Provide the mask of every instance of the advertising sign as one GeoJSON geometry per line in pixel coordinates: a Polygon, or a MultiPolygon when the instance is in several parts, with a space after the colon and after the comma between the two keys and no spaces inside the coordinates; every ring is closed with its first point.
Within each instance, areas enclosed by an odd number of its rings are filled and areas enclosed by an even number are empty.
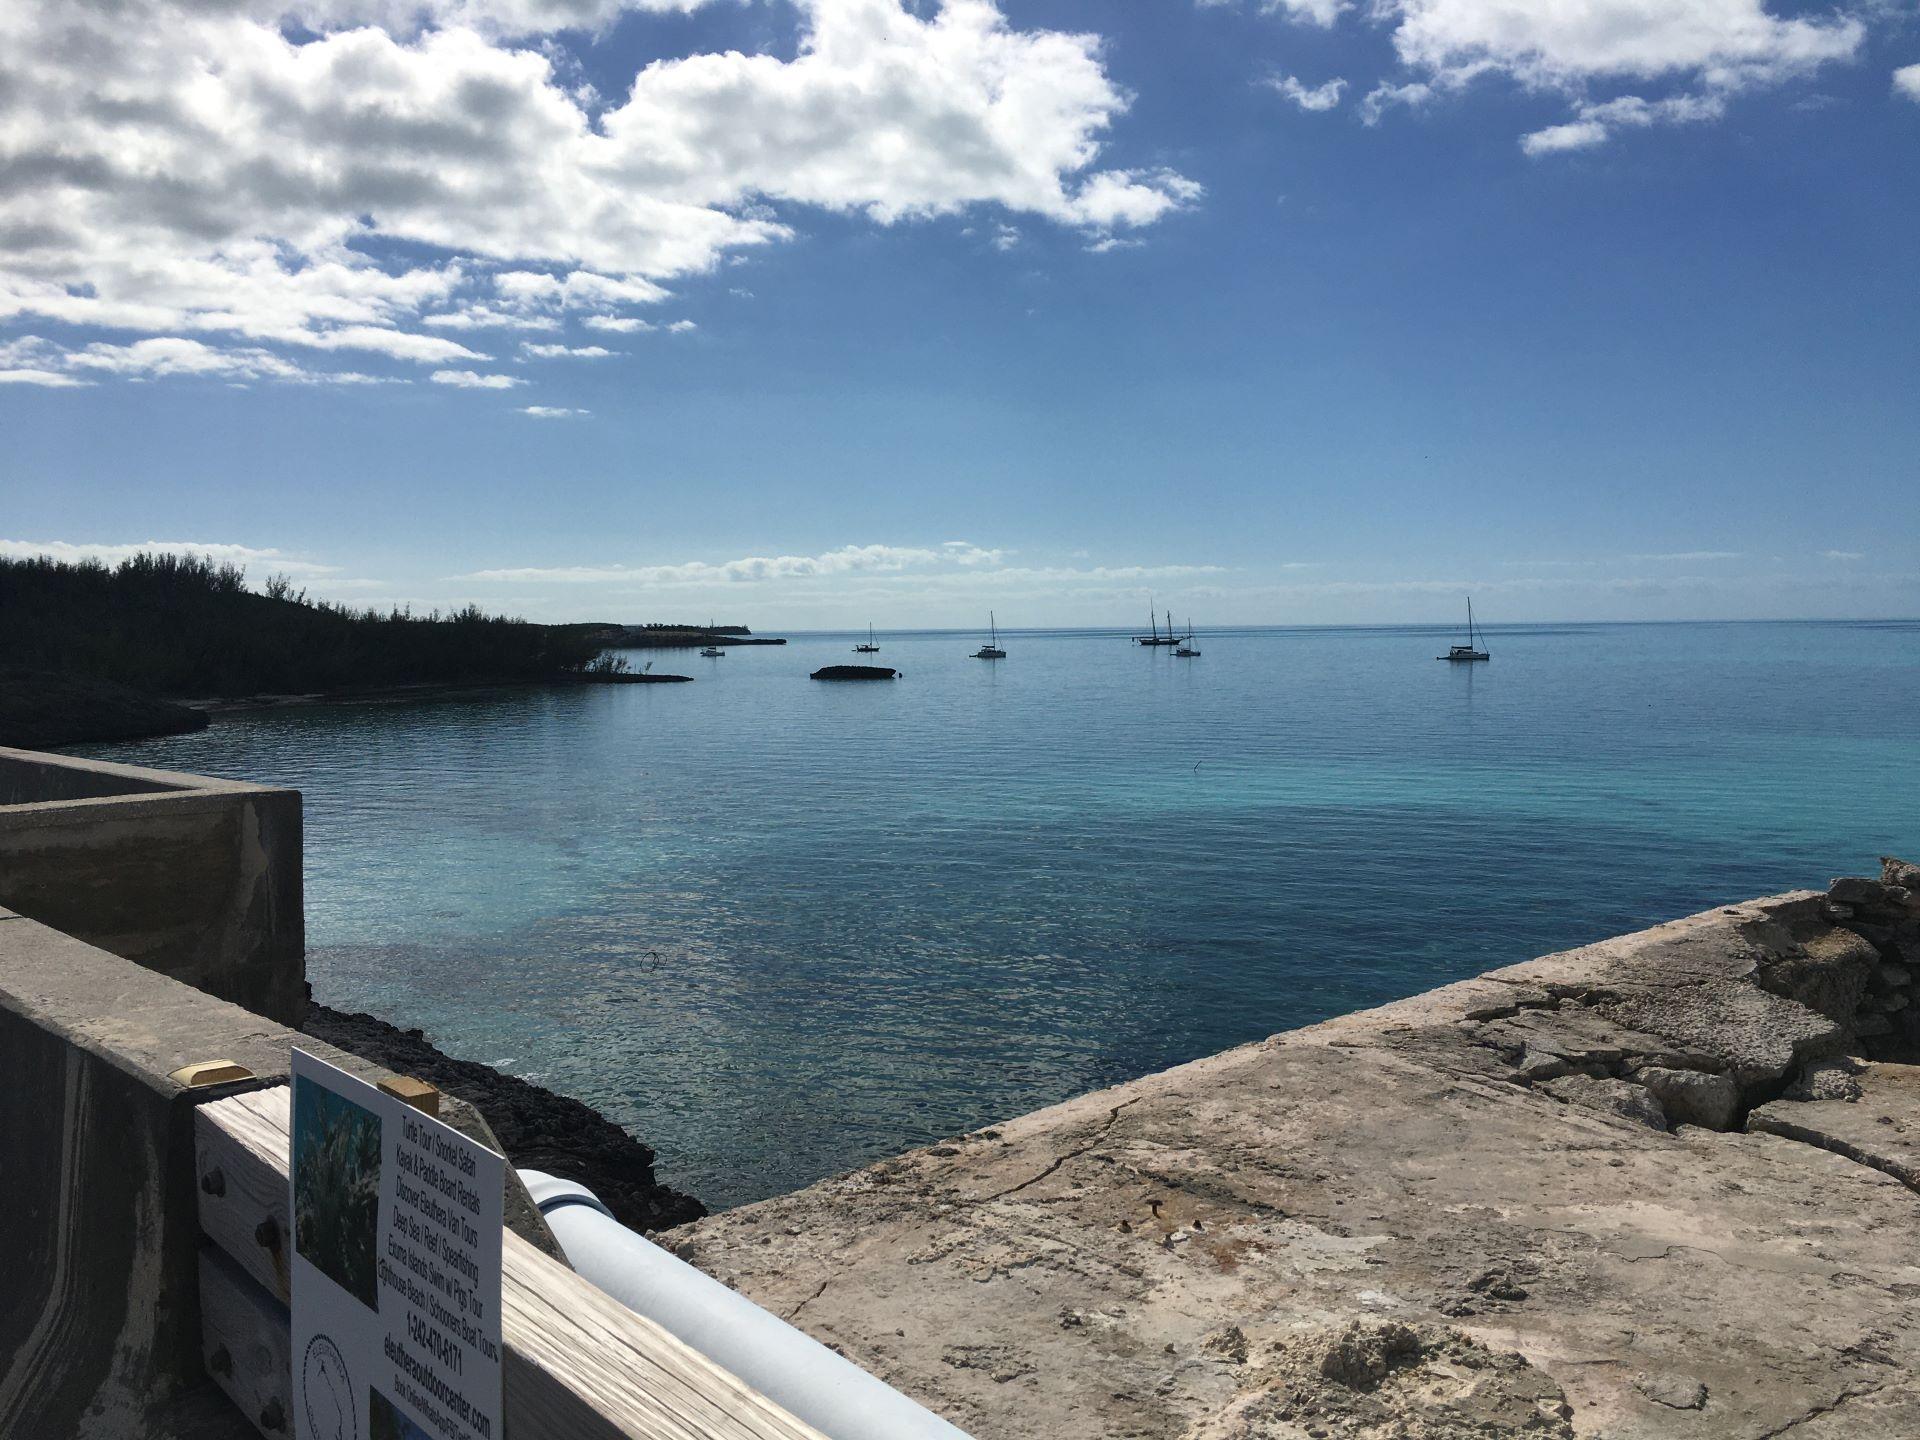
{"type": "Polygon", "coordinates": [[[477,1142],[340,1069],[297,1049],[293,1053],[292,1144],[290,1175],[293,1240],[291,1268],[292,1372],[295,1440],[497,1440],[502,1435],[500,1314],[504,1159],[477,1142]]]}

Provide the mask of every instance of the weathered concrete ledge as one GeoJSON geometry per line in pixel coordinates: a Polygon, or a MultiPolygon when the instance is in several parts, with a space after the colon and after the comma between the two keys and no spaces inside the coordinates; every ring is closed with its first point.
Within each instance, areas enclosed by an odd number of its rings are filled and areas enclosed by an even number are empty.
{"type": "Polygon", "coordinates": [[[0,906],[286,1024],[297,1023],[305,1006],[301,795],[290,790],[0,747],[0,906]]]}
{"type": "Polygon", "coordinates": [[[1920,872],[1889,861],[1883,878],[1741,904],[1535,961],[1176,1068],[672,1232],[683,1254],[986,1440],[1277,1440],[1322,1435],[1431,1440],[1500,1435],[1908,1440],[1920,1433],[1920,1088],[1910,1067],[1920,1035],[1906,1001],[1920,952],[1920,872]]]}

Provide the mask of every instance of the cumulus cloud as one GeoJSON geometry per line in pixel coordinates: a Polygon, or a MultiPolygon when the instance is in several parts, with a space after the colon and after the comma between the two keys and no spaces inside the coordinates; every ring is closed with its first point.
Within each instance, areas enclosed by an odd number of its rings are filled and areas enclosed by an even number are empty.
{"type": "Polygon", "coordinates": [[[523,342],[521,348],[524,355],[535,358],[577,358],[590,359],[607,358],[617,353],[604,347],[596,345],[584,346],[570,346],[563,344],[531,343],[523,342]]]}
{"type": "Polygon", "coordinates": [[[596,315],[585,317],[583,323],[590,328],[611,333],[634,333],[648,331],[656,328],[652,323],[640,317],[596,315]]]}
{"type": "MultiPolygon", "coordinates": [[[[1797,77],[1858,54],[1866,28],[1853,13],[1776,15],[1765,0],[1585,0],[1578,5],[1536,0],[1374,0],[1367,16],[1387,29],[1403,73],[1380,80],[1361,104],[1362,119],[1372,125],[1392,106],[1420,106],[1440,94],[1457,93],[1486,78],[1501,77],[1526,91],[1564,95],[1576,106],[1572,118],[1528,134],[1521,142],[1528,154],[1543,155],[1593,147],[1622,129],[1718,119],[1733,94],[1797,77]],[[1669,87],[1670,93],[1596,99],[1593,92],[1605,87],[1652,85],[1669,87]]],[[[1268,5],[1297,18],[1329,24],[1341,7],[1324,16],[1318,4],[1268,5]]]]}
{"type": "Polygon", "coordinates": [[[1920,62],[1897,69],[1893,72],[1892,81],[1896,93],[1916,102],[1920,102],[1920,62]]]}
{"type": "Polygon", "coordinates": [[[313,384],[378,384],[378,377],[351,371],[314,371],[261,347],[215,347],[187,337],[154,337],[123,345],[97,341],[79,349],[67,349],[30,334],[0,346],[0,367],[31,361],[30,367],[3,372],[35,378],[18,382],[55,386],[78,386],[93,383],[84,376],[110,375],[143,380],[172,377],[215,377],[234,382],[269,380],[313,384]]]}
{"type": "Polygon", "coordinates": [[[486,389],[503,389],[523,385],[526,381],[518,377],[502,374],[489,374],[466,370],[445,369],[433,372],[430,378],[432,383],[461,388],[486,389]]]}
{"type": "Polygon", "coordinates": [[[1520,141],[1523,151],[1532,156],[1594,147],[1607,141],[1617,128],[1642,128],[1662,124],[1696,123],[1720,118],[1725,109],[1724,95],[1680,95],[1653,102],[1631,94],[1602,103],[1579,105],[1578,119],[1524,135],[1520,141]]]}
{"type": "Polygon", "coordinates": [[[487,358],[446,333],[495,328],[547,329],[572,312],[612,319],[665,298],[669,281],[710,271],[727,256],[788,238],[803,206],[862,215],[881,225],[988,205],[1099,235],[1144,227],[1200,197],[1199,186],[1173,171],[1099,168],[1104,139],[1129,100],[1106,72],[1097,36],[1013,27],[990,0],[799,0],[797,41],[783,54],[729,50],[656,60],[606,99],[584,84],[554,33],[608,25],[625,9],[693,10],[698,0],[61,0],[23,0],[0,7],[0,121],[10,182],[0,189],[0,322],[23,318],[206,340],[362,352],[429,365],[487,358]]]}
{"type": "Polygon", "coordinates": [[[1334,78],[1310,89],[1293,75],[1270,77],[1266,83],[1305,112],[1328,112],[1339,104],[1347,83],[1343,78],[1334,78]]]}

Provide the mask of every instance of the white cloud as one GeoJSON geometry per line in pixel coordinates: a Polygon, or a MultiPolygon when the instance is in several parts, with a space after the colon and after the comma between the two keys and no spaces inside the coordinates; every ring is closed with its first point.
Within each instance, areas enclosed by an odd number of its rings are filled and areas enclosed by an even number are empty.
{"type": "Polygon", "coordinates": [[[678,334],[691,332],[698,328],[696,322],[686,319],[681,319],[670,323],[665,327],[668,332],[678,334]]]}
{"type": "Polygon", "coordinates": [[[1129,99],[1106,73],[1097,36],[1012,27],[990,0],[950,0],[933,10],[902,0],[798,0],[799,34],[779,54],[739,48],[654,61],[607,101],[580,83],[566,53],[546,38],[567,27],[602,27],[624,9],[692,10],[701,0],[123,0],[110,4],[17,0],[0,7],[0,127],[10,182],[0,193],[0,322],[28,317],[150,334],[370,352],[427,365],[486,358],[436,331],[542,327],[566,310],[605,315],[665,298],[667,281],[709,271],[735,252],[788,238],[798,206],[861,214],[882,225],[985,205],[1097,233],[1144,227],[1199,197],[1199,186],[1174,172],[1098,168],[1104,139],[1129,99]]]}
{"type": "Polygon", "coordinates": [[[1840,562],[1851,562],[1861,560],[1865,555],[1861,552],[1833,549],[1818,551],[1820,558],[1840,562]]]}
{"type": "Polygon", "coordinates": [[[276,548],[261,548],[232,543],[161,540],[152,539],[129,543],[104,543],[0,539],[0,557],[19,559],[44,557],[68,563],[95,561],[112,566],[142,553],[194,556],[241,566],[253,566],[298,577],[331,575],[338,567],[295,558],[276,548]]]}
{"type": "Polygon", "coordinates": [[[563,419],[584,418],[590,416],[591,412],[584,409],[535,405],[525,406],[518,412],[537,419],[563,419]]]}
{"type": "MultiPolygon", "coordinates": [[[[1350,0],[1260,0],[1259,9],[1267,14],[1280,14],[1293,21],[1311,24],[1324,28],[1331,27],[1341,15],[1354,8],[1350,0]]],[[[1200,8],[1221,8],[1235,3],[1235,0],[1195,0],[1200,8]]]]}
{"type": "Polygon", "coordinates": [[[946,597],[980,605],[996,597],[1034,599],[1065,594],[1090,599],[1126,597],[1129,608],[1149,591],[1228,573],[1216,565],[1015,565],[1007,563],[1011,551],[952,540],[938,546],[851,545],[813,555],[751,556],[727,561],[642,565],[617,564],[497,568],[451,578],[450,583],[569,591],[596,587],[609,595],[664,590],[713,593],[720,604],[727,590],[751,585],[760,603],[832,595],[836,604],[946,597]]]}
{"type": "Polygon", "coordinates": [[[1899,68],[1893,72],[1892,81],[1896,93],[1904,95],[1908,99],[1920,103],[1920,62],[1899,68]]]}
{"type": "Polygon", "coordinates": [[[617,353],[597,345],[574,347],[563,344],[523,343],[521,347],[523,354],[536,358],[575,358],[588,359],[607,358],[617,353]]]}
{"type": "Polygon", "coordinates": [[[0,346],[0,366],[30,360],[32,366],[9,373],[36,378],[19,382],[55,386],[77,386],[93,383],[76,375],[111,375],[139,379],[178,377],[217,377],[233,382],[270,380],[310,384],[376,384],[378,378],[354,371],[312,371],[262,347],[218,348],[184,336],[153,337],[125,345],[97,342],[77,350],[66,350],[38,336],[25,336],[0,346]]]}
{"type": "Polygon", "coordinates": [[[1530,155],[1540,155],[1592,148],[1603,144],[1608,138],[1607,128],[1597,121],[1580,120],[1547,127],[1523,136],[1520,143],[1524,151],[1530,155]]]}
{"type": "MultiPolygon", "coordinates": [[[[1616,129],[1717,119],[1733,94],[1797,77],[1857,55],[1866,30],[1861,18],[1840,10],[1828,15],[1776,14],[1759,0],[1373,0],[1368,17],[1387,28],[1403,73],[1376,83],[1361,105],[1362,119],[1372,125],[1393,105],[1420,106],[1439,94],[1460,92],[1480,80],[1499,76],[1527,91],[1560,94],[1575,104],[1573,117],[1525,136],[1523,148],[1536,155],[1591,147],[1606,140],[1616,129]],[[1644,87],[1653,81],[1672,87],[1672,93],[1650,99],[1638,94],[1596,101],[1590,92],[1607,85],[1644,87]]],[[[1328,24],[1335,17],[1304,1],[1271,7],[1328,24]]]]}
{"type": "Polygon", "coordinates": [[[477,329],[514,329],[536,331],[552,331],[560,328],[560,321],[553,316],[505,310],[486,305],[475,305],[458,311],[432,313],[421,317],[421,323],[429,327],[460,330],[477,329]]]}
{"type": "Polygon", "coordinates": [[[1434,96],[1433,86],[1423,82],[1411,82],[1400,84],[1381,82],[1370,91],[1360,104],[1363,123],[1369,126],[1376,125],[1388,109],[1396,104],[1415,110],[1424,105],[1434,96]]]}
{"type": "Polygon", "coordinates": [[[0,368],[0,384],[22,384],[53,388],[82,388],[94,383],[61,373],[30,367],[0,368]]]}
{"type": "Polygon", "coordinates": [[[1309,88],[1291,74],[1281,77],[1270,77],[1265,83],[1306,112],[1325,112],[1337,107],[1347,84],[1346,79],[1336,77],[1317,86],[1309,88]]]}
{"type": "Polygon", "coordinates": [[[1764,0],[1587,0],[1580,4],[1550,4],[1527,0],[1390,0],[1398,21],[1393,33],[1394,48],[1407,64],[1459,82],[1489,70],[1507,73],[1533,87],[1556,88],[1594,78],[1648,79],[1675,76],[1696,78],[1718,86],[1779,77],[1853,55],[1864,29],[1854,18],[1781,18],[1767,12],[1764,0]]]}
{"type": "Polygon", "coordinates": [[[1609,139],[1616,127],[1642,128],[1660,124],[1696,123],[1720,118],[1725,112],[1725,98],[1719,94],[1677,96],[1653,102],[1630,94],[1603,103],[1579,105],[1577,120],[1527,134],[1520,141],[1523,150],[1531,156],[1599,146],[1609,139]]]}
{"type": "Polygon", "coordinates": [[[656,328],[652,323],[638,317],[622,316],[592,315],[584,318],[583,323],[590,328],[611,333],[633,333],[649,331],[656,328]]]}
{"type": "Polygon", "coordinates": [[[503,374],[484,374],[469,370],[446,370],[434,371],[430,377],[432,383],[462,388],[489,389],[502,389],[514,387],[528,383],[521,378],[503,374]]]}

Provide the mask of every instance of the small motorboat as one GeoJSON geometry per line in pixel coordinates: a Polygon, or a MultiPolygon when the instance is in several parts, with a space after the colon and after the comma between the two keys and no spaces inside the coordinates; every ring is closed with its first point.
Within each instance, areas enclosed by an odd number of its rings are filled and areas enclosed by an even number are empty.
{"type": "Polygon", "coordinates": [[[724,658],[725,652],[716,646],[710,644],[698,652],[702,658],[724,658]]]}
{"type": "Polygon", "coordinates": [[[997,645],[997,627],[993,614],[990,610],[990,638],[988,643],[972,654],[972,658],[995,660],[1006,658],[1006,652],[997,645]]]}

